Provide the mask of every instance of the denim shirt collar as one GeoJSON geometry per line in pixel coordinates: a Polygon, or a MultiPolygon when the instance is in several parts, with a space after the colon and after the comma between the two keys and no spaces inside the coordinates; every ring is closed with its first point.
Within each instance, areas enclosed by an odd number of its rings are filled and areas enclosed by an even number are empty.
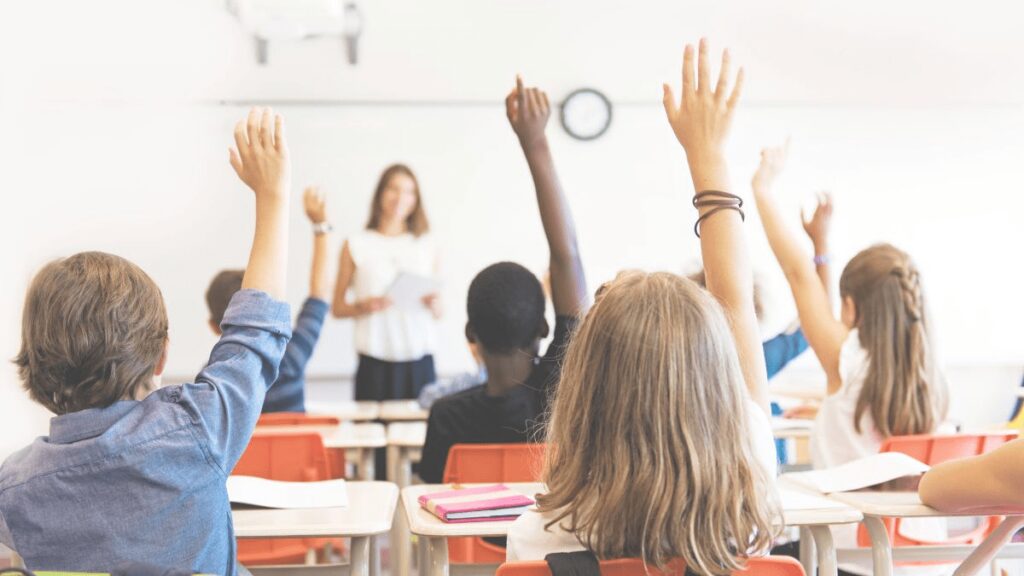
{"type": "Polygon", "coordinates": [[[49,441],[56,444],[69,444],[101,435],[136,406],[139,402],[128,400],[116,402],[107,408],[92,408],[62,415],[51,418],[49,441]]]}

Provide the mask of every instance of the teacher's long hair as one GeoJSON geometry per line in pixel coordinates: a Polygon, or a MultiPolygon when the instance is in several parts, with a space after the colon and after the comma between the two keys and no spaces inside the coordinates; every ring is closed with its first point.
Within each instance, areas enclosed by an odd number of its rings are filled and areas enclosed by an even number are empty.
{"type": "Polygon", "coordinates": [[[407,176],[413,181],[416,198],[416,206],[406,220],[406,224],[408,231],[418,238],[429,231],[429,223],[424,209],[418,180],[413,172],[406,164],[394,164],[387,167],[381,175],[376,187],[371,207],[370,215],[366,226],[367,230],[378,230],[381,223],[381,198],[392,178],[399,174],[407,176]]]}

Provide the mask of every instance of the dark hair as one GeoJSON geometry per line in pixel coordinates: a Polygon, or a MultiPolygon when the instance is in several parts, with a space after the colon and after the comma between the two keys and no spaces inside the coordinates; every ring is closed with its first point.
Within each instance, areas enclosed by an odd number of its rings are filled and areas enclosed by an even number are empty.
{"type": "Polygon", "coordinates": [[[468,325],[474,332],[480,344],[489,352],[503,354],[530,347],[545,331],[545,299],[541,285],[535,275],[521,265],[510,262],[501,262],[487,267],[476,275],[469,288],[467,301],[468,325]]]}
{"type": "MultiPolygon", "coordinates": [[[[753,287],[753,295],[755,314],[758,320],[763,319],[763,312],[762,291],[760,283],[755,281],[753,287]]],[[[706,281],[706,274],[704,268],[698,271],[690,274],[686,277],[705,289],[707,288],[706,281]]]]}
{"type": "Polygon", "coordinates": [[[210,321],[218,326],[222,323],[222,319],[233,295],[241,289],[244,274],[244,270],[223,270],[214,277],[206,293],[206,300],[210,314],[210,321]]]}
{"type": "Polygon", "coordinates": [[[147,388],[163,353],[168,334],[168,319],[160,290],[148,275],[135,265],[120,257],[99,252],[85,252],[47,264],[35,277],[28,291],[23,314],[21,350],[14,360],[25,388],[33,399],[59,415],[91,408],[104,408],[121,399],[134,398],[139,390],[147,388]]]}
{"type": "Polygon", "coordinates": [[[366,226],[367,230],[378,230],[381,223],[381,199],[384,191],[394,176],[403,174],[413,180],[416,197],[416,205],[413,211],[406,219],[406,224],[409,232],[418,237],[429,231],[429,223],[424,209],[418,180],[412,170],[404,164],[393,164],[385,169],[379,178],[372,201],[370,215],[366,226]]]}

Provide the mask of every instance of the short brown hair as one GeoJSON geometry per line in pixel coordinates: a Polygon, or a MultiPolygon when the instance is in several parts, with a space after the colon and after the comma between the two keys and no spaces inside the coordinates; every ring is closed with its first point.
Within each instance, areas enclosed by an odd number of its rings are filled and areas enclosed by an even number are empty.
{"type": "Polygon", "coordinates": [[[223,270],[214,277],[206,293],[206,300],[210,313],[210,321],[218,326],[222,323],[223,317],[233,295],[241,289],[244,274],[244,270],[223,270]]]}
{"type": "Polygon", "coordinates": [[[416,205],[412,213],[407,217],[406,224],[409,232],[418,237],[429,231],[429,223],[424,209],[418,180],[412,170],[404,164],[393,164],[385,169],[381,175],[375,190],[371,206],[371,212],[366,226],[367,230],[378,230],[381,223],[381,199],[384,191],[393,177],[400,174],[408,177],[413,181],[416,197],[416,205]]]}
{"type": "Polygon", "coordinates": [[[90,408],[104,408],[119,400],[135,397],[138,391],[148,386],[163,353],[168,334],[168,319],[160,290],[148,275],[137,266],[120,257],[100,252],[85,252],[49,263],[35,276],[28,291],[23,314],[22,347],[15,361],[25,388],[33,399],[58,415],[90,408]]]}

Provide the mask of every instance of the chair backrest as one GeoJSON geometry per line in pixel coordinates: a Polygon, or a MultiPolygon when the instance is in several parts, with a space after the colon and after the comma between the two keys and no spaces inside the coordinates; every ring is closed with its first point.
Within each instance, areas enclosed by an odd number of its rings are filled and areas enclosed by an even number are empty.
{"type": "Polygon", "coordinates": [[[898,452],[906,454],[930,466],[940,464],[944,462],[983,454],[1017,438],[1019,432],[1013,431],[988,433],[943,435],[911,435],[890,437],[883,442],[879,452],[898,452]]]}
{"type": "Polygon", "coordinates": [[[320,426],[336,426],[340,424],[340,419],[334,416],[318,415],[314,415],[303,413],[281,412],[274,413],[264,413],[258,418],[257,426],[293,426],[297,425],[320,426]]]}
{"type": "Polygon", "coordinates": [[[254,476],[273,480],[288,481],[312,481],[330,479],[330,471],[326,453],[321,436],[316,433],[284,433],[280,434],[264,434],[253,436],[248,447],[231,474],[254,476]]]}
{"type": "MultiPolygon", "coordinates": [[[[647,566],[639,559],[617,559],[600,562],[600,571],[602,576],[682,576],[685,572],[685,562],[679,559],[672,561],[664,572],[652,566],[647,566]]],[[[799,562],[790,557],[773,556],[749,559],[744,570],[733,572],[734,576],[806,576],[803,568],[799,562]]],[[[505,563],[498,567],[496,576],[552,576],[546,561],[523,562],[505,563]]]]}
{"type": "Polygon", "coordinates": [[[539,481],[545,448],[545,444],[456,444],[449,450],[442,482],[449,483],[496,482],[528,482],[539,481]]]}

